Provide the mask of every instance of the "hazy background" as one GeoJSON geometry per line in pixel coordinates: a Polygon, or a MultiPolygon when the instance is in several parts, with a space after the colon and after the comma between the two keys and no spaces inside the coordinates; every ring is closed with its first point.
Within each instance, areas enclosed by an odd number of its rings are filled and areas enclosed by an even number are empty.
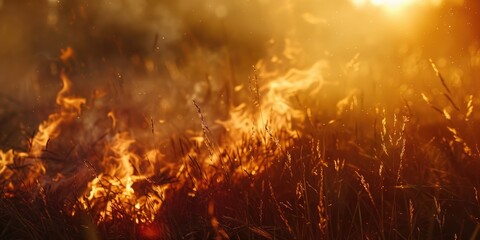
{"type": "Polygon", "coordinates": [[[194,126],[200,127],[191,99],[196,99],[210,121],[227,118],[229,109],[248,100],[248,81],[253,72],[252,66],[261,60],[268,69],[277,69],[280,73],[294,67],[307,68],[318,61],[325,61],[324,79],[332,83],[313,98],[325,106],[317,110],[318,114],[335,115],[337,101],[356,93],[362,104],[369,107],[394,105],[402,101],[414,104],[422,92],[434,95],[441,87],[429,62],[429,58],[436,64],[454,91],[460,93],[478,93],[478,68],[480,64],[479,24],[480,8],[478,1],[445,0],[417,1],[404,9],[391,10],[366,1],[276,0],[205,0],[201,1],[171,0],[158,1],[150,0],[70,0],[66,1],[38,0],[0,0],[0,123],[2,127],[1,144],[8,147],[16,145],[23,137],[11,137],[19,131],[28,136],[55,107],[54,98],[61,85],[59,74],[63,69],[74,83],[74,95],[90,98],[106,93],[103,105],[118,108],[133,125],[148,129],[150,119],[167,136],[194,126]],[[66,62],[60,61],[59,56],[69,46],[75,51],[74,58],[66,62]]]}

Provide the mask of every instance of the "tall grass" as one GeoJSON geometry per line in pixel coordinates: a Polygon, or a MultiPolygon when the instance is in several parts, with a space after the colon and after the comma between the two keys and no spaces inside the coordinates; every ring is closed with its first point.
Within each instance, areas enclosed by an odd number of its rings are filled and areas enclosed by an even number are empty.
{"type": "MultiPolygon", "coordinates": [[[[155,215],[154,221],[139,223],[133,205],[128,210],[123,202],[114,202],[108,219],[101,216],[98,209],[88,201],[80,202],[82,191],[73,180],[63,187],[72,191],[50,188],[37,182],[23,185],[12,190],[7,179],[2,179],[0,205],[0,238],[5,239],[414,239],[477,239],[480,235],[480,154],[478,148],[475,108],[477,98],[467,93],[455,95],[432,63],[444,91],[440,94],[420,93],[424,101],[417,100],[411,105],[398,106],[401,111],[376,107],[368,111],[360,110],[356,104],[346,108],[336,120],[306,110],[304,121],[294,129],[269,128],[267,111],[260,108],[264,129],[253,129],[254,133],[248,131],[230,144],[217,144],[223,139],[212,133],[200,105],[194,101],[203,135],[203,142],[184,138],[171,140],[170,149],[173,157],[184,162],[180,171],[166,170],[133,187],[145,195],[152,194],[151,187],[168,186],[160,209],[155,215]],[[422,121],[415,112],[431,112],[434,121],[422,121]]],[[[261,98],[256,75],[251,84],[254,106],[259,109],[261,98]]],[[[92,147],[86,155],[73,154],[69,157],[94,156],[103,149],[92,147]]],[[[21,178],[21,171],[14,163],[5,166],[14,172],[15,178],[21,178]]],[[[105,196],[104,201],[115,199],[105,196]]]]}

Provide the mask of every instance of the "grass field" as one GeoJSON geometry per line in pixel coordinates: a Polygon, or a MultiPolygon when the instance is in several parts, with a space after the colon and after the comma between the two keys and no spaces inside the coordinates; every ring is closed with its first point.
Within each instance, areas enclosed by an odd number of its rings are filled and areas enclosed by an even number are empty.
{"type": "MultiPolygon", "coordinates": [[[[409,19],[421,30],[399,23],[392,5],[386,10],[392,19],[375,25],[380,33],[362,25],[354,30],[343,26],[368,15],[343,1],[338,8],[355,15],[351,18],[319,10],[317,15],[304,13],[312,3],[306,1],[305,5],[286,8],[287,15],[266,14],[265,21],[250,30],[261,32],[256,40],[239,37],[248,27],[226,30],[222,38],[217,21],[208,28],[192,20],[190,15],[183,20],[190,25],[208,29],[204,36],[192,30],[186,39],[177,39],[155,50],[162,37],[154,34],[154,52],[145,52],[141,43],[126,44],[136,37],[142,38],[146,32],[108,30],[105,34],[79,32],[78,36],[95,42],[95,46],[65,38],[68,46],[58,47],[55,56],[40,64],[28,81],[9,82],[10,76],[22,72],[10,67],[8,47],[0,48],[3,90],[0,95],[0,239],[473,239],[480,239],[480,203],[479,96],[480,52],[475,31],[447,29],[463,26],[467,18],[459,13],[468,8],[472,15],[477,4],[441,0],[437,9],[423,12],[432,21],[409,19]],[[271,20],[294,16],[299,10],[301,18],[289,18],[287,29],[279,31],[271,20]],[[451,13],[438,22],[435,13],[451,13]],[[352,36],[372,36],[363,42],[352,36]],[[322,37],[325,48],[312,39],[322,37]],[[433,41],[437,36],[450,36],[443,41],[433,41]],[[335,18],[340,20],[337,27],[329,27],[335,18]],[[437,25],[440,30],[420,34],[437,25]]],[[[239,2],[215,7],[215,17],[227,19],[222,24],[238,23],[239,16],[227,11],[229,7],[243,9],[239,2]]],[[[87,10],[81,23],[72,22],[70,28],[81,29],[98,17],[87,10]]],[[[383,16],[373,3],[365,24],[383,16]]],[[[6,1],[0,11],[14,13],[19,5],[6,1]]],[[[151,27],[151,21],[132,10],[134,20],[151,27]]],[[[177,13],[186,10],[179,4],[170,4],[168,10],[177,13]]],[[[73,1],[66,9],[84,8],[80,1],[73,1]]],[[[56,16],[73,20],[72,14],[56,16]]],[[[353,1],[361,9],[364,1],[353,1]]],[[[18,63],[24,67],[35,60],[18,63]]],[[[115,16],[116,9],[104,11],[115,16]]],[[[11,16],[0,16],[9,23],[11,16]]],[[[29,56],[25,46],[21,55],[29,56]]],[[[14,46],[13,40],[4,44],[14,46]]]]}

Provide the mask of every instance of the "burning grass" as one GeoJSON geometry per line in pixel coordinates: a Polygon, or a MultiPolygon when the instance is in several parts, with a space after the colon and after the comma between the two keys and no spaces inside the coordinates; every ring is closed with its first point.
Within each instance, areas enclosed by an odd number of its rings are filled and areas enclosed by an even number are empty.
{"type": "MultiPolygon", "coordinates": [[[[480,120],[477,76],[480,69],[480,53],[477,43],[457,51],[478,30],[467,31],[475,14],[461,17],[454,14],[460,8],[426,11],[429,5],[439,8],[448,2],[463,5],[463,1],[436,1],[438,5],[424,3],[417,11],[432,19],[421,24],[418,16],[404,22],[399,16],[408,7],[387,3],[326,3],[315,13],[317,1],[298,5],[286,0],[278,12],[272,10],[267,0],[241,7],[239,2],[223,3],[192,14],[190,2],[128,1],[116,5],[79,1],[64,5],[48,0],[47,26],[38,23],[38,29],[50,29],[60,42],[72,43],[57,57],[48,56],[30,85],[23,89],[28,107],[12,96],[0,95],[0,239],[476,239],[480,237],[480,155],[477,125],[480,120]],[[386,22],[376,5],[399,9],[386,22]],[[128,7],[136,20],[130,22],[117,12],[123,5],[128,7]],[[449,43],[432,41],[448,35],[449,43]],[[245,66],[259,58],[258,62],[248,71],[245,66]],[[432,16],[439,12],[445,14],[441,21],[432,16]],[[244,7],[249,11],[235,13],[231,10],[244,7]],[[146,36],[154,36],[153,50],[146,36]],[[250,18],[253,11],[264,19],[250,18]],[[64,39],[65,28],[73,34],[64,39]],[[447,56],[450,50],[462,56],[447,56]],[[47,90],[55,87],[56,97],[47,90]],[[167,29],[153,34],[156,28],[167,29]],[[451,38],[456,30],[459,36],[451,38]]],[[[16,24],[4,24],[5,35],[13,35],[0,51],[9,53],[22,44],[14,39],[23,37],[16,24]]],[[[5,0],[5,23],[18,22],[16,8],[31,6],[5,0]]],[[[18,74],[27,60],[5,76],[18,74]]],[[[31,49],[38,49],[42,42],[33,41],[31,49]]],[[[8,84],[4,89],[16,89],[15,84],[8,84]]],[[[37,24],[24,23],[34,29],[37,24]]],[[[32,54],[26,50],[20,56],[32,54]]]]}
{"type": "MultiPolygon", "coordinates": [[[[32,239],[60,238],[65,239],[343,239],[357,238],[388,239],[477,238],[480,227],[479,175],[480,163],[478,148],[475,109],[477,98],[467,94],[466,103],[461,103],[462,96],[455,98],[435,66],[433,67],[445,92],[436,97],[445,97],[447,106],[442,107],[421,92],[424,101],[399,106],[400,111],[376,107],[370,110],[358,105],[357,96],[353,95],[339,102],[336,117],[332,119],[313,112],[315,105],[304,108],[297,108],[294,102],[309,101],[294,94],[302,92],[313,97],[325,83],[321,76],[321,64],[305,70],[292,70],[280,75],[263,72],[255,69],[250,85],[253,102],[231,110],[229,119],[218,122],[223,130],[215,132],[208,123],[201,105],[194,101],[192,107],[197,110],[200,129],[195,138],[173,138],[158,145],[146,142],[144,137],[121,122],[119,109],[106,109],[99,99],[86,99],[70,96],[70,80],[62,73],[63,87],[57,95],[57,109],[39,127],[37,132],[28,142],[26,150],[8,150],[0,152],[1,195],[0,206],[1,237],[5,239],[21,238],[32,239]],[[430,111],[435,121],[422,122],[414,112],[430,111]],[[89,129],[87,134],[77,131],[89,129]]],[[[153,122],[143,131],[155,133],[153,122]]]]}

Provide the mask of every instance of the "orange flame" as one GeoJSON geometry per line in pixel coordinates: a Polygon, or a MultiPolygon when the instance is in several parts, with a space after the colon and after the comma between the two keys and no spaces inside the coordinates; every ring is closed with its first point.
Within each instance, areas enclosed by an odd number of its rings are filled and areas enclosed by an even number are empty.
{"type": "MultiPolygon", "coordinates": [[[[42,161],[42,157],[48,149],[48,145],[50,141],[57,138],[61,132],[61,125],[72,122],[80,114],[82,105],[86,103],[86,99],[72,97],[68,96],[71,89],[71,83],[67,76],[62,72],[60,76],[63,84],[62,89],[57,93],[56,102],[59,107],[56,112],[50,114],[46,120],[39,125],[37,132],[30,141],[30,148],[28,152],[16,152],[10,149],[6,152],[0,151],[0,180],[8,181],[7,188],[12,190],[17,188],[21,185],[30,185],[36,182],[40,177],[46,173],[46,167],[42,161]],[[17,174],[16,179],[12,179],[15,174],[13,168],[20,169],[25,172],[21,176],[17,174]]],[[[66,53],[61,54],[64,58],[66,53]]],[[[67,52],[72,51],[73,55],[73,50],[67,50],[67,52]]]]}
{"type": "Polygon", "coordinates": [[[308,96],[319,94],[319,92],[327,82],[322,78],[322,69],[326,66],[324,62],[317,62],[311,67],[305,70],[295,69],[291,69],[284,74],[274,71],[269,71],[263,61],[260,61],[256,67],[259,77],[264,84],[259,87],[258,96],[258,109],[253,113],[249,113],[247,104],[241,104],[236,107],[231,109],[229,121],[216,121],[231,133],[230,136],[240,136],[253,127],[254,131],[258,131],[261,134],[268,134],[263,131],[268,127],[272,132],[283,128],[293,132],[295,130],[291,123],[295,121],[300,124],[305,121],[306,110],[303,110],[294,104],[295,97],[301,94],[310,95],[308,96]]]}
{"type": "MultiPolygon", "coordinates": [[[[101,161],[102,172],[88,184],[86,195],[80,199],[86,209],[89,206],[99,209],[99,221],[110,220],[114,214],[114,209],[122,208],[129,215],[135,218],[136,222],[150,222],[154,220],[155,214],[160,208],[165,188],[152,184],[152,194],[141,194],[142,189],[136,189],[134,185],[152,181],[150,179],[155,173],[155,167],[146,159],[137,154],[132,150],[135,142],[128,132],[120,132],[113,137],[110,144],[106,145],[103,158],[101,161]]],[[[146,155],[150,159],[155,160],[161,156],[158,151],[150,151],[146,155]]]]}
{"type": "Polygon", "coordinates": [[[82,98],[69,97],[67,96],[71,88],[71,82],[63,71],[61,74],[61,79],[63,84],[62,88],[57,95],[56,102],[59,107],[58,111],[50,115],[49,115],[48,119],[41,124],[40,125],[37,133],[32,140],[32,144],[31,151],[32,155],[36,157],[40,157],[47,147],[48,142],[58,137],[61,130],[60,125],[66,123],[73,121],[81,112],[81,106],[86,103],[86,99],[82,98]]]}

